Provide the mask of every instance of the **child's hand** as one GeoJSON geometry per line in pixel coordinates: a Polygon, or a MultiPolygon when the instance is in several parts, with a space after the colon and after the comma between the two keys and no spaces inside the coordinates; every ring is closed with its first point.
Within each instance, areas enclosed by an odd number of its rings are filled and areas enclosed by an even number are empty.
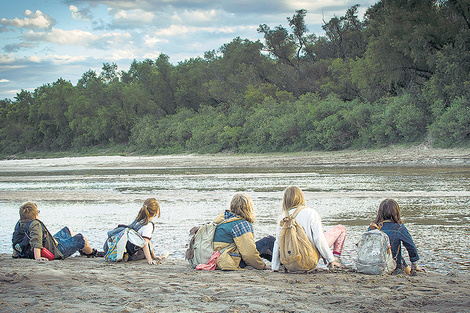
{"type": "Polygon", "coordinates": [[[47,258],[43,257],[38,257],[40,258],[36,258],[35,260],[43,262],[41,261],[49,261],[47,258]]]}
{"type": "Polygon", "coordinates": [[[337,269],[341,269],[345,267],[343,266],[337,262],[336,261],[332,261],[332,262],[327,265],[329,266],[327,266],[329,270],[337,269]]]}
{"type": "Polygon", "coordinates": [[[148,263],[150,265],[154,265],[160,263],[156,260],[149,260],[148,263]]]}

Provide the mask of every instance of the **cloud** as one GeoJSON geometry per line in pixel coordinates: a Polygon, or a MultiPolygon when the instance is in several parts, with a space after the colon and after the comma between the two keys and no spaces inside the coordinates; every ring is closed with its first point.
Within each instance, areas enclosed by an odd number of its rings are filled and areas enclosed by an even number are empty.
{"type": "Polygon", "coordinates": [[[148,12],[144,10],[140,9],[125,11],[127,10],[113,10],[111,9],[109,10],[114,17],[114,24],[151,24],[156,16],[152,12],[148,12]]]}
{"type": "Polygon", "coordinates": [[[44,14],[39,10],[35,12],[29,11],[31,10],[26,10],[24,14],[26,17],[23,19],[15,18],[10,20],[3,18],[0,20],[0,24],[6,26],[10,26],[19,28],[34,29],[43,29],[50,30],[54,26],[56,22],[50,15],[44,14]]]}
{"type": "Polygon", "coordinates": [[[23,42],[16,44],[12,44],[6,45],[3,47],[4,51],[8,53],[17,52],[22,49],[30,49],[36,47],[37,45],[33,43],[29,42],[23,42]]]}
{"type": "Polygon", "coordinates": [[[38,42],[43,42],[61,45],[76,46],[81,46],[89,48],[107,49],[117,44],[128,41],[132,36],[128,33],[107,33],[98,35],[85,31],[77,29],[71,30],[53,29],[49,32],[37,32],[31,31],[23,35],[23,38],[29,41],[38,42]]]}
{"type": "Polygon", "coordinates": [[[127,50],[115,50],[107,59],[114,61],[116,61],[124,59],[128,59],[130,60],[138,58],[138,56],[133,52],[135,51],[127,50]]]}
{"type": "Polygon", "coordinates": [[[153,47],[159,43],[169,43],[169,41],[168,39],[164,39],[152,36],[151,36],[147,34],[147,35],[144,36],[144,46],[149,47],[153,47]]]}
{"type": "Polygon", "coordinates": [[[6,79],[0,79],[0,83],[6,83],[10,81],[6,79]]]}
{"type": "Polygon", "coordinates": [[[69,8],[70,11],[73,19],[78,20],[90,21],[93,17],[91,12],[90,9],[87,8],[79,10],[76,6],[72,5],[70,5],[69,8]]]}

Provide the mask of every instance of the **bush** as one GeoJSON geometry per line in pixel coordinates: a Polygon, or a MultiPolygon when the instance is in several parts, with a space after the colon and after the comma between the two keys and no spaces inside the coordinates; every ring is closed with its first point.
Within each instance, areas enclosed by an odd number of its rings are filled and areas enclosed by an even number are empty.
{"type": "Polygon", "coordinates": [[[459,146],[470,146],[470,105],[469,100],[465,97],[460,97],[452,101],[451,104],[443,114],[438,118],[434,122],[430,127],[430,130],[434,145],[438,147],[447,148],[459,146]]]}

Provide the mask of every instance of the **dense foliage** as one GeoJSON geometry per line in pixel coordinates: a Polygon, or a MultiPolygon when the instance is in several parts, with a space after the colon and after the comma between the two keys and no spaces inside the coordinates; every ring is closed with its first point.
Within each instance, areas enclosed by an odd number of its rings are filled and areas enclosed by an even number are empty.
{"type": "Polygon", "coordinates": [[[194,58],[172,65],[167,55],[161,54],[157,60],[133,61],[128,71],[118,71],[116,64],[104,63],[101,74],[87,70],[75,86],[61,78],[54,83],[41,86],[33,92],[22,91],[13,99],[0,100],[0,153],[4,155],[34,151],[81,150],[100,145],[109,146],[122,144],[142,153],[217,152],[223,151],[248,152],[323,150],[385,146],[389,144],[428,141],[440,147],[470,146],[470,4],[468,0],[382,0],[369,8],[362,20],[357,17],[357,5],[348,9],[344,16],[333,18],[322,26],[326,35],[320,36],[309,33],[305,23],[306,10],[299,10],[287,20],[290,27],[260,25],[257,31],[264,36],[263,42],[237,38],[215,50],[206,52],[204,57],[194,58]]]}

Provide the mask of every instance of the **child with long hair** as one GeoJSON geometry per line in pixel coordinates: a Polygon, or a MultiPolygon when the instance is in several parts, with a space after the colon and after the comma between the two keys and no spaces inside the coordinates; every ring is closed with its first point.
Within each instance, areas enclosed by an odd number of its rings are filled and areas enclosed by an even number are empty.
{"type": "Polygon", "coordinates": [[[149,265],[158,264],[158,260],[165,258],[165,257],[155,255],[151,242],[152,235],[154,231],[154,225],[152,221],[154,217],[160,218],[160,206],[158,202],[155,198],[148,198],[143,205],[139,211],[137,216],[134,222],[128,226],[133,229],[139,233],[145,241],[144,248],[136,247],[129,243],[127,245],[127,251],[129,255],[128,261],[146,259],[149,265]]]}
{"type": "Polygon", "coordinates": [[[217,268],[224,270],[237,270],[243,268],[248,265],[260,270],[269,269],[261,258],[260,253],[264,254],[271,254],[274,238],[266,237],[255,243],[252,223],[256,220],[252,202],[249,196],[243,193],[238,193],[233,196],[230,205],[230,209],[215,218],[214,223],[224,222],[217,227],[214,236],[214,250],[220,250],[224,249],[224,251],[217,260],[217,268]],[[258,251],[257,247],[263,247],[263,251],[258,251]]]}
{"type": "Polygon", "coordinates": [[[303,207],[295,219],[300,226],[304,229],[307,236],[310,241],[317,249],[321,256],[327,263],[329,269],[340,268],[344,266],[341,261],[340,257],[346,236],[346,228],[342,225],[337,225],[323,234],[321,219],[316,210],[311,208],[305,207],[305,196],[302,190],[296,186],[290,186],[285,190],[283,198],[283,214],[279,215],[275,242],[274,246],[272,262],[272,269],[275,271],[279,270],[280,264],[279,237],[281,229],[279,222],[287,215],[291,215],[297,207],[303,207]],[[329,249],[333,245],[333,252],[329,249]]]}
{"type": "Polygon", "coordinates": [[[387,234],[390,240],[391,249],[392,255],[396,262],[397,267],[392,274],[397,274],[404,271],[414,276],[416,272],[422,270],[418,268],[417,263],[419,257],[416,246],[413,241],[411,236],[405,226],[401,221],[399,205],[394,199],[385,199],[380,203],[377,215],[373,223],[370,225],[369,230],[377,228],[387,234]],[[401,249],[402,242],[407,250],[411,264],[411,270],[402,256],[401,249]]]}

